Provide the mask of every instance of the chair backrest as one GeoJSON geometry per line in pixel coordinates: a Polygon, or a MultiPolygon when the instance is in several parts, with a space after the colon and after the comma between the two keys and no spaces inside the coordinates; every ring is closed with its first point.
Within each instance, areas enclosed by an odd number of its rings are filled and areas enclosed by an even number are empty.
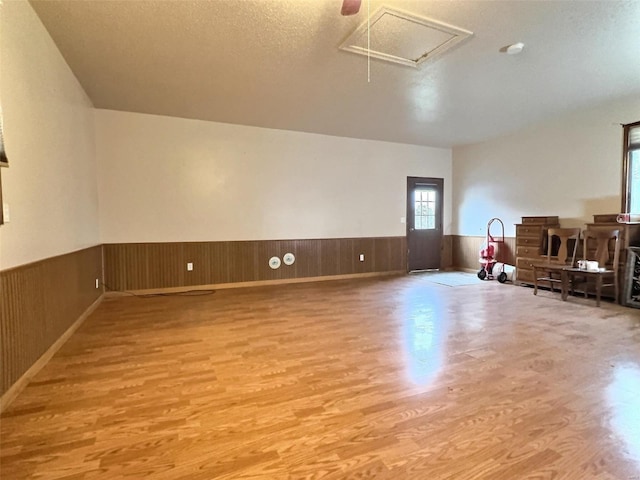
{"type": "Polygon", "coordinates": [[[591,227],[584,231],[584,241],[583,256],[585,260],[594,260],[598,262],[601,267],[609,266],[614,270],[618,271],[620,244],[620,234],[618,229],[606,227],[591,227]],[[590,239],[595,241],[595,252],[591,253],[593,250],[593,241],[589,244],[590,239]],[[613,240],[613,253],[610,247],[613,240]]]}
{"type": "Polygon", "coordinates": [[[548,233],[547,261],[551,262],[552,253],[554,253],[557,244],[557,262],[570,265],[575,265],[577,248],[580,240],[580,236],[581,232],[580,228],[549,228],[548,233]],[[569,240],[573,240],[573,246],[571,249],[571,254],[569,254],[569,240]]]}

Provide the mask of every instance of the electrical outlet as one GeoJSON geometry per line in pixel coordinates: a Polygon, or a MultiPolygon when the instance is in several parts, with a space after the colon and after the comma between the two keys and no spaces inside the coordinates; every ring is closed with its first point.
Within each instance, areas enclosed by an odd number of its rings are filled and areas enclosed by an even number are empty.
{"type": "Polygon", "coordinates": [[[364,262],[365,258],[364,254],[360,254],[359,256],[359,260],[360,262],[364,262]]]}
{"type": "Polygon", "coordinates": [[[95,280],[95,288],[98,289],[99,287],[99,280],[97,277],[95,280]]]}
{"type": "Polygon", "coordinates": [[[193,264],[194,263],[191,262],[187,263],[187,271],[193,271],[193,264]]]}

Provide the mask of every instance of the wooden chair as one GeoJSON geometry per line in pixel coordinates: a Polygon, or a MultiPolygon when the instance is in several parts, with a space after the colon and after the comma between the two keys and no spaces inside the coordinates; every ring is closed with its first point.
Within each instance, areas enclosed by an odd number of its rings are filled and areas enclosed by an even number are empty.
{"type": "Polygon", "coordinates": [[[575,264],[577,249],[580,242],[580,236],[581,232],[580,228],[550,228],[548,232],[547,253],[546,260],[542,262],[537,262],[532,264],[534,272],[534,295],[537,295],[538,285],[538,281],[548,282],[552,292],[554,292],[554,284],[562,284],[562,270],[568,266],[571,267],[575,264]],[[570,240],[573,240],[573,245],[570,247],[570,240]],[[557,255],[551,255],[557,250],[557,255]]]}
{"type": "Polygon", "coordinates": [[[600,306],[601,291],[603,287],[614,286],[615,303],[619,303],[619,274],[620,234],[619,230],[608,227],[592,227],[584,231],[583,259],[597,261],[599,265],[599,271],[585,271],[574,268],[566,271],[571,287],[583,286],[585,299],[588,295],[588,287],[595,282],[596,304],[600,306]],[[595,242],[595,252],[593,248],[595,242]],[[604,283],[605,279],[609,282],[604,283]]]}

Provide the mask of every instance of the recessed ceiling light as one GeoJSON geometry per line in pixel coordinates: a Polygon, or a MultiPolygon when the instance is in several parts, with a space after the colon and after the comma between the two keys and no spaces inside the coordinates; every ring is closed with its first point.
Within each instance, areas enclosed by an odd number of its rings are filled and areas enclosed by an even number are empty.
{"type": "Polygon", "coordinates": [[[506,53],[512,55],[518,54],[522,52],[524,45],[522,42],[519,42],[514,44],[510,45],[506,48],[506,53]]]}

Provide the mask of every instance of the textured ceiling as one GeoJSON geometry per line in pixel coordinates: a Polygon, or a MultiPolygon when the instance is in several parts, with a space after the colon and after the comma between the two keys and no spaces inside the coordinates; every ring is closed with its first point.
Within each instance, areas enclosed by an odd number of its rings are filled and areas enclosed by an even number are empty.
{"type": "Polygon", "coordinates": [[[346,18],[340,15],[341,0],[261,0],[163,1],[31,0],[33,6],[96,107],[369,139],[446,147],[486,140],[565,111],[640,92],[640,1],[527,1],[488,1],[370,0],[371,13],[384,4],[473,31],[474,35],[445,54],[414,68],[372,60],[369,84],[367,80],[367,59],[337,48],[367,17],[367,0],[363,0],[360,14],[346,18]],[[519,40],[525,43],[523,54],[513,56],[500,53],[500,49],[519,40]]]}

